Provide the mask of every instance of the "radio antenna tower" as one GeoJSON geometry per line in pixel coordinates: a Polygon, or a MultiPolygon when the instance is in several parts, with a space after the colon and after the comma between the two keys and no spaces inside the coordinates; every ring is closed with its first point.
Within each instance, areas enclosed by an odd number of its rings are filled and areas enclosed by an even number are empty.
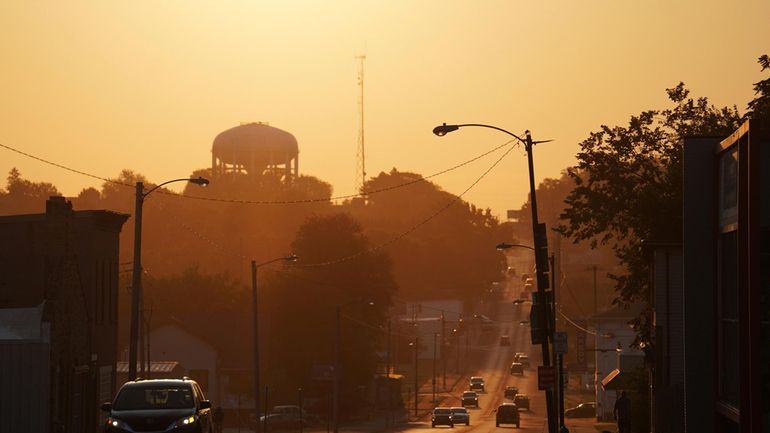
{"type": "Polygon", "coordinates": [[[359,87],[358,108],[359,119],[357,145],[356,161],[356,184],[360,191],[366,182],[365,153],[364,134],[364,61],[366,57],[365,55],[357,55],[356,58],[358,61],[358,68],[357,83],[359,87]]]}

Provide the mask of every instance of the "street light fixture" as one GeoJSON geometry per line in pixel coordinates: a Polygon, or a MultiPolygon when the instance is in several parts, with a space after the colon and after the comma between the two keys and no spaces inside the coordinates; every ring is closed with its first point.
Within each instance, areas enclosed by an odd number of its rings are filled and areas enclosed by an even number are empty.
{"type": "Polygon", "coordinates": [[[131,317],[129,343],[129,365],[128,380],[131,381],[135,380],[137,376],[137,351],[139,335],[140,312],[140,308],[142,300],[142,276],[141,253],[142,217],[143,205],[144,201],[147,196],[162,186],[175,182],[188,182],[193,183],[202,187],[209,185],[209,180],[202,177],[195,178],[182,178],[170,180],[162,183],[145,192],[143,182],[136,182],[135,187],[134,240],[134,251],[132,283],[131,317]]]}
{"type": "MultiPolygon", "coordinates": [[[[533,344],[541,343],[543,363],[546,368],[550,365],[549,335],[552,331],[548,318],[548,307],[545,301],[546,297],[546,290],[549,286],[548,275],[548,257],[546,232],[544,224],[540,224],[538,220],[536,194],[534,175],[533,148],[535,144],[548,142],[553,140],[533,141],[529,130],[525,131],[525,139],[504,129],[495,126],[484,124],[454,124],[448,125],[444,123],[433,129],[433,133],[440,137],[464,127],[479,127],[497,130],[512,137],[524,145],[527,154],[528,164],[530,193],[535,260],[538,287],[537,298],[533,297],[533,301],[537,300],[537,303],[533,302],[533,312],[538,312],[544,323],[545,335],[536,332],[532,332],[533,344]]],[[[557,433],[557,428],[554,396],[553,390],[546,390],[546,402],[548,418],[549,433],[557,433]]]]}
{"type": "Polygon", "coordinates": [[[252,290],[252,305],[253,327],[253,335],[254,391],[256,420],[255,425],[255,433],[259,433],[261,425],[260,412],[260,395],[259,360],[260,356],[259,345],[258,308],[257,281],[257,272],[258,268],[269,264],[282,261],[287,262],[295,262],[299,260],[298,256],[294,254],[277,258],[260,263],[252,260],[251,264],[252,290]]]}

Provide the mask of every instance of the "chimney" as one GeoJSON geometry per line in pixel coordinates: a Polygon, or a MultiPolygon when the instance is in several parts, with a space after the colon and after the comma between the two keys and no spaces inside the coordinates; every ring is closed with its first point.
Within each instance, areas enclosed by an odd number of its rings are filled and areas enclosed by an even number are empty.
{"type": "Polygon", "coordinates": [[[68,201],[62,196],[51,196],[46,202],[46,215],[49,217],[63,217],[70,216],[73,212],[72,207],[72,203],[68,201]]]}

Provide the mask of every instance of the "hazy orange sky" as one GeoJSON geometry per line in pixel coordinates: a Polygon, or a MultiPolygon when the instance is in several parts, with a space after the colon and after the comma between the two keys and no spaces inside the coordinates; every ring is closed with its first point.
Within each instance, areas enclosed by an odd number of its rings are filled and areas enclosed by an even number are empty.
{"type": "MultiPolygon", "coordinates": [[[[760,73],[757,56],[770,52],[770,1],[661,0],[519,1],[452,1],[448,0],[326,1],[231,1],[95,2],[24,1],[0,3],[0,143],[102,176],[113,177],[128,167],[156,182],[189,175],[192,170],[211,166],[211,142],[217,133],[246,121],[262,121],[295,134],[300,146],[300,171],[333,183],[335,195],[354,192],[357,121],[356,55],[365,53],[367,171],[371,176],[394,167],[427,175],[453,165],[507,141],[507,137],[492,130],[468,129],[437,139],[430,130],[439,123],[479,122],[493,124],[518,133],[530,128],[535,139],[556,139],[535,149],[536,178],[554,177],[573,162],[580,141],[602,124],[625,123],[630,115],[667,104],[664,89],[684,80],[695,96],[707,96],[717,105],[737,105],[742,112],[753,95],[752,84],[768,75],[760,73]]],[[[465,198],[500,215],[526,201],[528,191],[526,158],[516,150],[465,198]]],[[[53,182],[66,195],[76,195],[83,187],[99,186],[99,181],[57,169],[0,149],[0,170],[3,176],[16,166],[28,180],[53,182]]],[[[445,189],[459,194],[495,160],[492,156],[434,180],[445,189]]]]}

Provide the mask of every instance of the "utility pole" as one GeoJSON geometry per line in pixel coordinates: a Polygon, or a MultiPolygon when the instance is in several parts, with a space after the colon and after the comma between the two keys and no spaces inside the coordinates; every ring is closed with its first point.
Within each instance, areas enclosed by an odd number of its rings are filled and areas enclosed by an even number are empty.
{"type": "Polygon", "coordinates": [[[256,261],[251,261],[252,299],[253,333],[253,373],[254,387],[255,409],[256,422],[255,425],[255,433],[260,433],[260,396],[261,392],[260,383],[260,362],[259,339],[258,316],[258,303],[257,280],[257,265],[256,261]]]}
{"type": "Polygon", "coordinates": [[[447,365],[447,361],[445,352],[446,346],[445,319],[445,315],[442,309],[441,316],[441,349],[440,353],[443,366],[443,370],[442,389],[446,392],[446,381],[447,365]]]}
{"type": "Polygon", "coordinates": [[[418,376],[419,369],[418,368],[419,339],[419,336],[416,336],[414,343],[414,388],[415,392],[414,407],[414,417],[416,418],[418,415],[419,387],[418,376]]]}
{"type": "Polygon", "coordinates": [[[598,314],[598,310],[597,303],[598,305],[597,286],[597,265],[593,265],[592,267],[593,271],[593,287],[594,295],[593,299],[594,303],[593,310],[594,315],[598,314]]]}
{"type": "Polygon", "coordinates": [[[142,182],[136,182],[135,189],[134,237],[133,265],[132,280],[132,294],[131,313],[129,351],[129,366],[128,380],[131,381],[135,380],[137,376],[137,359],[138,339],[140,331],[140,313],[142,297],[141,258],[142,228],[142,213],[144,197],[144,188],[142,182]]]}
{"type": "Polygon", "coordinates": [[[436,381],[436,371],[437,349],[437,341],[438,333],[434,332],[433,337],[433,358],[432,381],[432,399],[433,403],[436,403],[437,386],[436,381]]]}
{"type": "Polygon", "coordinates": [[[334,372],[333,406],[333,433],[339,433],[339,403],[340,381],[340,357],[341,335],[341,306],[336,306],[335,347],[334,372]]]}
{"type": "MultiPolygon", "coordinates": [[[[539,308],[538,313],[541,319],[545,335],[541,335],[540,343],[542,350],[542,358],[544,366],[547,367],[551,365],[551,360],[549,344],[549,336],[551,340],[553,330],[550,325],[549,312],[550,306],[547,300],[546,288],[549,284],[547,276],[548,268],[548,262],[547,239],[545,231],[545,224],[541,225],[538,219],[533,157],[533,149],[534,143],[531,137],[530,131],[526,130],[525,135],[525,149],[527,153],[529,177],[533,234],[535,250],[535,258],[539,301],[539,306],[533,305],[533,309],[539,308]]],[[[552,389],[546,391],[546,405],[548,420],[549,433],[557,433],[556,423],[557,419],[555,409],[554,393],[552,389]]]]}

